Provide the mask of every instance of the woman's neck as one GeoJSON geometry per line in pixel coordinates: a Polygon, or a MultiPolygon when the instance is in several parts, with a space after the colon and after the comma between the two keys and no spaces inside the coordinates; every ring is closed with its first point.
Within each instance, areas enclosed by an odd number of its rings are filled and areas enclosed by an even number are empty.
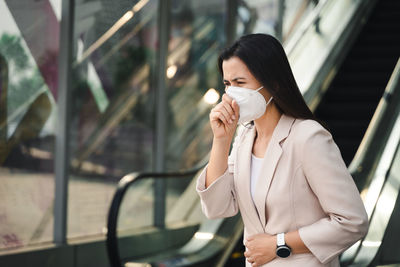
{"type": "Polygon", "coordinates": [[[279,109],[278,109],[274,103],[271,103],[267,109],[263,116],[254,121],[256,129],[256,134],[257,138],[262,139],[268,139],[271,137],[274,130],[279,121],[282,114],[279,109]]]}

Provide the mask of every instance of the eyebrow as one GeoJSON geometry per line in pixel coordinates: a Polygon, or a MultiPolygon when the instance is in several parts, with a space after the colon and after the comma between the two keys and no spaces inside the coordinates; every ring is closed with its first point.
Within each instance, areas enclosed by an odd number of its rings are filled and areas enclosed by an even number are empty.
{"type": "MultiPolygon", "coordinates": [[[[245,80],[247,78],[241,77],[237,77],[233,79],[232,78],[232,82],[239,81],[237,80],[244,79],[245,80]]],[[[224,79],[224,82],[229,82],[229,81],[224,79]]]]}

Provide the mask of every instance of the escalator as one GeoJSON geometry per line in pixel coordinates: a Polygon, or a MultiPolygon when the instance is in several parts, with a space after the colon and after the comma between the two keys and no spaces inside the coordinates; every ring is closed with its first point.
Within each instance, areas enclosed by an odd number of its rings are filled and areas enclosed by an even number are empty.
{"type": "MultiPolygon", "coordinates": [[[[380,100],[389,100],[390,94],[383,93],[400,54],[400,2],[393,0],[382,0],[377,2],[361,32],[355,39],[351,48],[347,49],[348,53],[339,68],[335,76],[325,92],[317,96],[321,99],[314,110],[317,117],[325,121],[341,151],[346,164],[350,165],[369,125],[380,100]]],[[[166,255],[165,261],[158,255],[148,255],[144,258],[134,259],[140,262],[151,262],[151,259],[157,259],[153,266],[221,266],[221,258],[224,258],[225,266],[243,266],[244,261],[240,235],[233,239],[228,240],[229,230],[232,236],[238,224],[233,223],[229,226],[233,229],[224,228],[221,224],[220,232],[224,233],[222,238],[217,236],[214,238],[227,239],[226,248],[220,253],[224,254],[228,253],[228,257],[218,256],[208,257],[204,256],[207,260],[196,259],[192,265],[188,256],[183,254],[172,257],[172,254],[166,255]],[[236,245],[231,243],[234,239],[236,245]]],[[[356,181],[358,188],[362,189],[366,183],[366,176],[362,176],[356,181]]],[[[206,245],[200,251],[207,251],[206,245]]],[[[176,252],[183,251],[177,248],[176,252]]]]}
{"type": "Polygon", "coordinates": [[[336,142],[341,150],[345,162],[348,166],[352,160],[370,121],[395,65],[400,52],[400,2],[396,0],[385,0],[377,3],[373,10],[371,15],[351,49],[326,93],[315,111],[316,116],[326,122],[336,142]]]}
{"type": "Polygon", "coordinates": [[[377,266],[389,264],[399,264],[400,256],[398,252],[398,234],[399,230],[398,223],[400,216],[399,210],[400,174],[400,71],[400,58],[399,58],[388,84],[375,112],[370,124],[354,159],[349,167],[354,179],[363,178],[363,185],[360,190],[370,223],[367,235],[342,254],[341,262],[343,266],[377,266]]]}

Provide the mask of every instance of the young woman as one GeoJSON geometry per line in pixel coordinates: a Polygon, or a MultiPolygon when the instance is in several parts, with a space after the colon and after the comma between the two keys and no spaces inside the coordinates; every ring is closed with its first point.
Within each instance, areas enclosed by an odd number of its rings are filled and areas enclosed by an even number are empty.
{"type": "Polygon", "coordinates": [[[210,122],[214,137],[209,163],[198,179],[197,190],[200,195],[203,211],[209,218],[230,217],[240,211],[244,224],[244,237],[246,266],[339,266],[338,255],[366,234],[368,226],[367,215],[355,184],[344,163],[339,150],[328,130],[319,123],[307,106],[299,90],[294,78],[285,53],[280,43],[273,36],[262,34],[252,34],[242,37],[220,55],[218,64],[226,87],[226,92],[219,103],[210,112],[210,122]],[[245,126],[238,129],[230,155],[229,150],[238,123],[245,126]]]}

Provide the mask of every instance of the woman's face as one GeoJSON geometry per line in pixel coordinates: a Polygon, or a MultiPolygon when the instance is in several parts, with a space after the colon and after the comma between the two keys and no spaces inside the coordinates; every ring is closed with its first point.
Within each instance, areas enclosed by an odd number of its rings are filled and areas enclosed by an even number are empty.
{"type": "MultiPolygon", "coordinates": [[[[242,87],[255,90],[261,87],[262,85],[252,74],[243,61],[237,57],[232,57],[227,60],[224,60],[222,64],[223,73],[224,77],[223,78],[225,86],[233,86],[242,87]]],[[[264,88],[259,91],[264,97],[264,98],[269,99],[270,95],[264,88]]]]}

